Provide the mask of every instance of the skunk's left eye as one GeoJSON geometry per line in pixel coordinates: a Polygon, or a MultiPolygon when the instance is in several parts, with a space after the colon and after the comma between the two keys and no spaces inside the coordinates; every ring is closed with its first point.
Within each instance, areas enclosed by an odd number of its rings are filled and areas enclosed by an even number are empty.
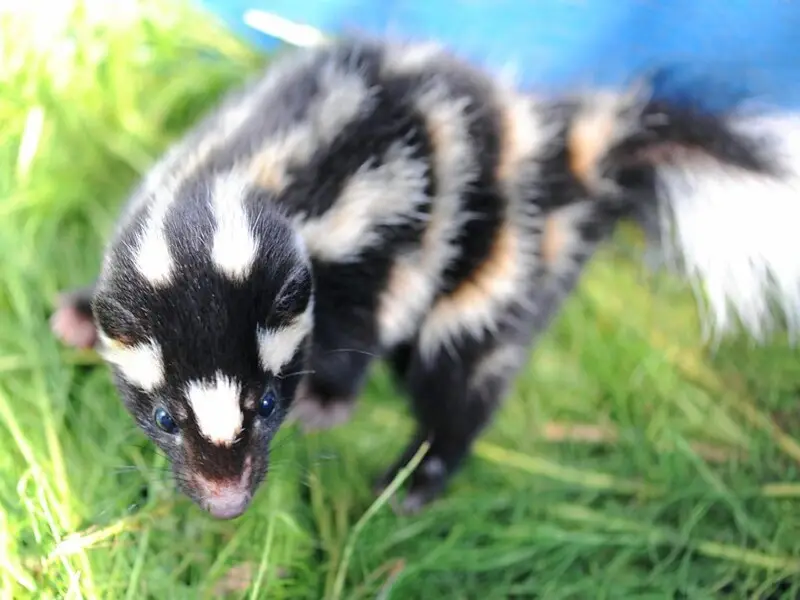
{"type": "Polygon", "coordinates": [[[154,419],[158,427],[168,434],[174,434],[177,432],[178,428],[172,416],[162,407],[158,407],[154,412],[154,419]]]}
{"type": "Polygon", "coordinates": [[[258,415],[265,418],[270,416],[274,412],[276,405],[276,395],[272,389],[268,389],[261,398],[258,407],[258,415]]]}

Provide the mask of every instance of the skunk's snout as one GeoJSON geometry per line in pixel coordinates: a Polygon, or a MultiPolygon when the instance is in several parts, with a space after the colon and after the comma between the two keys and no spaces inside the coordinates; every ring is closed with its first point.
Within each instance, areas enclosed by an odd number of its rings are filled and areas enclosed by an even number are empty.
{"type": "Polygon", "coordinates": [[[208,479],[197,474],[193,478],[195,486],[195,496],[200,506],[215,518],[222,519],[232,519],[242,515],[250,504],[253,494],[251,488],[251,461],[249,457],[245,460],[243,472],[240,477],[228,479],[208,479]]]}
{"type": "Polygon", "coordinates": [[[214,517],[220,519],[233,519],[243,514],[250,503],[251,496],[248,490],[242,489],[238,486],[218,486],[214,493],[207,495],[204,508],[214,517]]]}

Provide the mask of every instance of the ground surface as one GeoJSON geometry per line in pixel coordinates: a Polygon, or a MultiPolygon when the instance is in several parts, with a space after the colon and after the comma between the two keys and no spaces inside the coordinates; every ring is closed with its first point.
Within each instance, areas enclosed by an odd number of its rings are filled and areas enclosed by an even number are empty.
{"type": "Polygon", "coordinates": [[[0,72],[10,75],[0,89],[0,455],[0,585],[4,598],[200,598],[227,590],[235,598],[626,598],[797,597],[800,591],[800,517],[798,385],[800,378],[798,355],[779,344],[756,351],[740,340],[729,341],[713,354],[702,348],[692,296],[668,281],[655,281],[619,251],[598,257],[579,290],[541,344],[511,398],[445,499],[418,517],[400,518],[381,505],[356,527],[372,503],[369,479],[398,452],[410,428],[406,408],[378,368],[352,422],[338,430],[306,437],[285,429],[270,480],[244,519],[215,523],[172,491],[163,460],[135,429],[93,354],[65,351],[49,335],[48,319],[57,290],[88,282],[99,264],[103,238],[126,191],[159,151],[224,90],[258,65],[259,59],[201,20],[150,2],[94,3],[114,8],[103,15],[93,6],[70,17],[67,33],[31,32],[23,22],[3,23],[0,72]]]}

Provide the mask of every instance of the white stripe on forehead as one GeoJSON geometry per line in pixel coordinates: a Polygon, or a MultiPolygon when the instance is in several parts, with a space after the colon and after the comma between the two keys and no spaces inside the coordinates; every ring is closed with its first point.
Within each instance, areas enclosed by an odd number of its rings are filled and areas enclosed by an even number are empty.
{"type": "Polygon", "coordinates": [[[127,224],[129,216],[145,205],[150,203],[147,223],[134,252],[134,258],[137,269],[152,285],[165,285],[169,283],[175,268],[164,233],[164,219],[178,189],[191,177],[203,171],[209,157],[242,132],[248,121],[260,107],[269,104],[270,95],[287,83],[297,70],[305,68],[314,62],[313,53],[301,53],[292,59],[280,61],[270,67],[268,73],[246,93],[233,95],[223,100],[217,111],[214,124],[205,123],[207,130],[195,130],[190,132],[165,153],[163,157],[152,167],[125,212],[126,217],[120,221],[127,224]]]}
{"type": "Polygon", "coordinates": [[[241,384],[217,371],[214,380],[192,381],[187,385],[186,394],[189,405],[194,413],[198,428],[200,434],[216,445],[227,446],[232,445],[241,431],[243,422],[243,415],[240,405],[242,389],[241,384]]]}
{"type": "Polygon", "coordinates": [[[212,201],[216,226],[212,250],[212,258],[216,266],[227,276],[234,280],[242,280],[248,276],[254,265],[258,246],[244,206],[244,201],[248,186],[247,180],[234,173],[229,173],[218,178],[214,187],[212,201]]]}
{"type": "Polygon", "coordinates": [[[280,373],[283,368],[292,358],[305,338],[311,331],[313,323],[313,301],[309,301],[306,311],[297,317],[289,324],[279,329],[258,328],[256,334],[260,361],[262,369],[276,375],[280,373]]]}
{"type": "Polygon", "coordinates": [[[130,346],[126,346],[110,338],[101,331],[97,331],[100,341],[99,354],[107,361],[117,366],[123,377],[130,383],[146,392],[150,392],[162,384],[164,380],[165,372],[161,348],[155,341],[151,341],[130,346]]]}
{"type": "Polygon", "coordinates": [[[157,192],[150,206],[145,226],[139,240],[139,245],[135,252],[135,266],[148,282],[155,285],[169,284],[174,268],[173,261],[165,234],[164,223],[167,212],[174,199],[171,190],[165,188],[157,192]]]}

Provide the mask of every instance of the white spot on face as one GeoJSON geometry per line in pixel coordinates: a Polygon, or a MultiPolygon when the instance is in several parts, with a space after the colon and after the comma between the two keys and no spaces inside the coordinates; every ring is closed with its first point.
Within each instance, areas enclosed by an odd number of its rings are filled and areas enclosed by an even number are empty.
{"type": "Polygon", "coordinates": [[[240,384],[231,378],[218,372],[213,381],[194,381],[187,384],[186,395],[190,406],[195,416],[200,434],[216,445],[228,446],[234,443],[242,428],[243,420],[243,414],[240,405],[242,389],[240,384]]]}
{"type": "Polygon", "coordinates": [[[132,384],[147,392],[154,390],[163,383],[165,373],[161,348],[155,341],[151,341],[130,346],[126,346],[117,341],[110,338],[101,331],[98,331],[99,339],[101,343],[98,352],[107,361],[116,366],[127,381],[132,384]]]}
{"type": "Polygon", "coordinates": [[[240,280],[247,277],[254,265],[258,245],[247,217],[243,202],[248,186],[247,181],[232,172],[219,178],[213,191],[213,204],[216,227],[213,240],[212,259],[218,268],[231,279],[240,280]]]}
{"type": "Polygon", "coordinates": [[[424,162],[411,158],[412,148],[402,143],[396,143],[391,146],[383,163],[373,169],[368,163],[351,177],[331,209],[318,218],[299,223],[299,229],[311,254],[329,261],[340,261],[355,260],[364,249],[373,246],[381,241],[377,228],[383,225],[398,225],[411,221],[425,219],[419,209],[426,201],[427,168],[424,162]]]}
{"type": "Polygon", "coordinates": [[[280,329],[259,328],[256,333],[260,362],[263,369],[275,375],[279,374],[285,365],[290,361],[297,351],[300,345],[311,331],[313,323],[313,301],[310,301],[305,311],[286,326],[280,329]]]}

